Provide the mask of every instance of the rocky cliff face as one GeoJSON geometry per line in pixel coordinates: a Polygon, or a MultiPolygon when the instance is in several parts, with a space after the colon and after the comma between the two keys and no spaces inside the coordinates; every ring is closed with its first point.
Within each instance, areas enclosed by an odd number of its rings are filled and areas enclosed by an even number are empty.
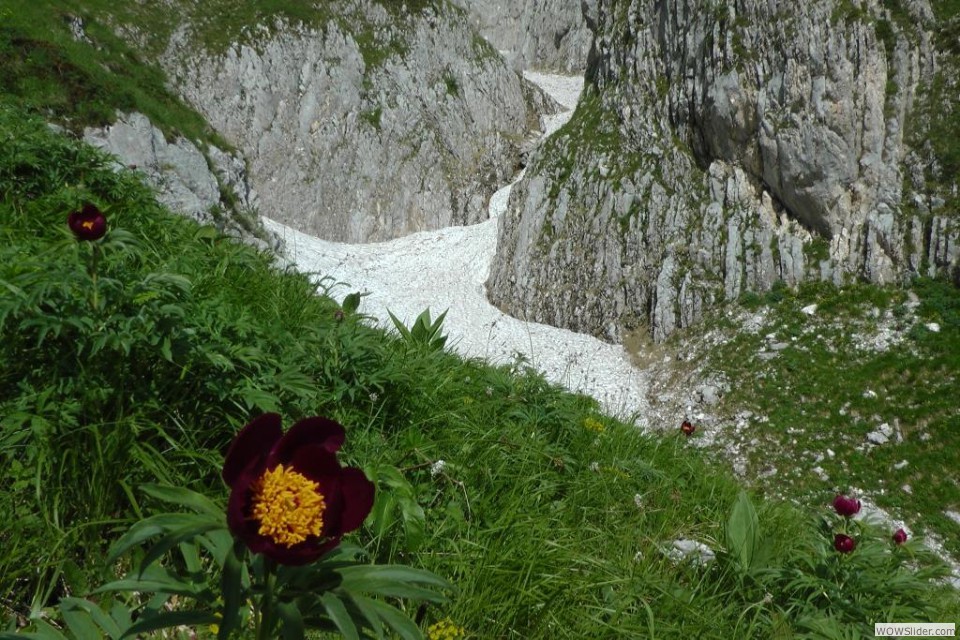
{"type": "Polygon", "coordinates": [[[960,119],[955,108],[960,24],[943,3],[920,0],[820,0],[808,3],[698,0],[602,0],[589,21],[596,29],[584,96],[572,121],[534,158],[501,223],[498,254],[488,285],[491,298],[515,314],[619,340],[623,329],[647,324],[656,340],[697,321],[705,307],[749,290],[765,290],[779,279],[791,285],[806,279],[893,281],[915,273],[957,272],[960,253],[957,186],[960,151],[950,146],[960,135],[960,119]]]}
{"type": "Polygon", "coordinates": [[[105,127],[87,127],[82,138],[88,143],[116,156],[121,165],[136,170],[142,174],[146,182],[156,189],[158,201],[172,210],[205,224],[215,224],[222,232],[264,249],[277,249],[280,240],[264,230],[256,215],[258,196],[248,180],[244,161],[241,157],[208,144],[203,151],[194,143],[181,137],[171,141],[142,113],[118,114],[117,122],[105,127]]]}
{"type": "Polygon", "coordinates": [[[455,0],[471,13],[478,29],[504,56],[515,69],[541,69],[581,74],[585,68],[592,38],[584,14],[595,10],[596,0],[581,2],[574,0],[530,0],[525,2],[478,0],[455,0]]]}
{"type": "Polygon", "coordinates": [[[217,54],[197,47],[186,24],[173,38],[163,61],[179,90],[221,134],[239,147],[248,160],[251,180],[260,197],[261,213],[324,239],[352,242],[379,241],[422,230],[485,220],[488,196],[514,173],[520,163],[521,146],[547,102],[531,91],[471,26],[466,13],[442,1],[413,9],[384,6],[365,0],[345,0],[324,6],[334,17],[320,29],[269,24],[248,32],[246,41],[217,54]]]}

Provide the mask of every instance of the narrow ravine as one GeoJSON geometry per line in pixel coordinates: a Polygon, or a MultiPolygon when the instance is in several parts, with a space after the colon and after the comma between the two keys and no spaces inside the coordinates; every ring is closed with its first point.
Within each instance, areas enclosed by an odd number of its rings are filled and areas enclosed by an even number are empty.
{"type": "MultiPolygon", "coordinates": [[[[330,293],[339,300],[353,291],[365,292],[360,311],[377,319],[382,326],[392,327],[387,309],[408,325],[427,307],[434,317],[447,310],[444,326],[451,347],[463,356],[484,358],[498,365],[521,358],[545,374],[547,379],[596,398],[607,412],[646,427],[646,374],[632,366],[624,349],[587,335],[511,317],[487,302],[485,284],[496,249],[498,219],[505,210],[513,184],[522,178],[522,174],[490,197],[490,219],[478,224],[419,233],[383,243],[357,245],[326,242],[265,218],[265,225],[285,240],[285,255],[300,271],[315,273],[329,285],[335,283],[330,293]]],[[[582,88],[582,77],[527,73],[525,77],[538,85],[568,110],[560,114],[543,119],[544,139],[568,121],[582,88]]]]}

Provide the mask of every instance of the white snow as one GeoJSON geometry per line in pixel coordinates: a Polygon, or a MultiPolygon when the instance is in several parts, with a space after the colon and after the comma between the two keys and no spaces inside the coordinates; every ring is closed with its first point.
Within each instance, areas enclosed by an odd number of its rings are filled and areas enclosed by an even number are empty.
{"type": "MultiPolygon", "coordinates": [[[[359,310],[377,319],[382,327],[392,328],[387,309],[408,325],[427,307],[433,318],[447,310],[443,328],[453,349],[466,357],[482,357],[495,364],[513,362],[520,354],[551,381],[596,398],[606,411],[645,427],[647,374],[632,367],[622,346],[608,344],[593,337],[550,326],[525,321],[506,315],[487,301],[485,286],[496,247],[498,217],[506,210],[511,184],[491,196],[490,219],[479,224],[419,233],[383,243],[356,245],[326,242],[265,218],[266,227],[285,239],[285,254],[302,271],[334,279],[338,284],[329,293],[339,300],[355,290],[365,293],[359,310]]],[[[572,109],[582,88],[583,78],[529,73],[525,76],[542,87],[563,106],[572,109]]],[[[543,124],[548,136],[567,121],[571,111],[545,118],[543,124]]]]}

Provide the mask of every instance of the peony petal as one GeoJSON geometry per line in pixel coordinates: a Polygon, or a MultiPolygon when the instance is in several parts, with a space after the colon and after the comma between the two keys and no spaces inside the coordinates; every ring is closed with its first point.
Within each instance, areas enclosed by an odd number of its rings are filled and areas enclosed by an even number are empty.
{"type": "Polygon", "coordinates": [[[338,461],[336,455],[321,445],[315,444],[309,444],[297,450],[289,461],[294,470],[315,481],[319,481],[326,476],[338,476],[341,471],[341,466],[338,461]]]}
{"type": "Polygon", "coordinates": [[[233,441],[226,455],[222,472],[222,476],[227,485],[232,486],[248,467],[254,466],[258,469],[262,469],[268,454],[282,436],[282,424],[281,417],[275,413],[266,413],[249,422],[238,434],[233,441]]]}
{"type": "Polygon", "coordinates": [[[341,492],[343,496],[343,507],[340,525],[342,534],[359,528],[370,512],[374,503],[375,491],[375,486],[365,475],[362,470],[352,467],[346,467],[341,474],[341,492]]]}
{"type": "Polygon", "coordinates": [[[323,517],[324,521],[322,533],[322,537],[337,537],[342,534],[341,525],[342,512],[344,507],[339,470],[336,474],[315,478],[319,485],[318,490],[324,497],[325,508],[323,517]]]}
{"type": "Polygon", "coordinates": [[[258,544],[259,549],[255,550],[251,545],[250,549],[256,553],[262,553],[280,564],[294,566],[303,565],[315,561],[325,552],[327,545],[325,539],[321,545],[321,539],[314,538],[290,547],[276,544],[266,538],[262,538],[262,544],[258,544]]]}
{"type": "Polygon", "coordinates": [[[228,526],[232,534],[241,539],[249,545],[250,541],[257,535],[258,524],[249,517],[250,487],[258,476],[253,473],[254,465],[252,465],[237,478],[232,486],[227,506],[227,518],[228,526]]]}
{"type": "Polygon", "coordinates": [[[309,445],[319,445],[332,453],[337,451],[345,440],[345,431],[342,425],[330,419],[319,417],[310,417],[299,421],[290,428],[274,446],[268,459],[267,466],[272,467],[278,464],[288,464],[299,448],[309,445]]]}

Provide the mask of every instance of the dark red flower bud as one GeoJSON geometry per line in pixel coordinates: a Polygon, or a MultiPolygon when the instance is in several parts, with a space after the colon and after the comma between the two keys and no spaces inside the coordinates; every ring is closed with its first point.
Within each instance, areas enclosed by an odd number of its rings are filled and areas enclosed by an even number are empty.
{"type": "Polygon", "coordinates": [[[892,536],[892,539],[895,544],[900,545],[906,542],[908,538],[906,531],[902,528],[900,528],[894,532],[892,536]]]}
{"type": "Polygon", "coordinates": [[[845,517],[849,517],[857,514],[861,508],[861,501],[854,498],[837,494],[833,502],[833,507],[838,514],[845,517]]]}
{"type": "Polygon", "coordinates": [[[85,203],[81,210],[71,212],[68,217],[68,226],[78,240],[89,241],[94,241],[103,237],[107,230],[107,223],[104,214],[94,205],[89,203],[85,203]]]}
{"type": "Polygon", "coordinates": [[[851,537],[844,534],[835,534],[834,546],[835,550],[841,553],[850,553],[856,548],[856,541],[851,537]]]}
{"type": "Polygon", "coordinates": [[[695,432],[696,428],[692,423],[687,420],[684,420],[681,425],[680,429],[683,434],[689,437],[695,432]]]}

